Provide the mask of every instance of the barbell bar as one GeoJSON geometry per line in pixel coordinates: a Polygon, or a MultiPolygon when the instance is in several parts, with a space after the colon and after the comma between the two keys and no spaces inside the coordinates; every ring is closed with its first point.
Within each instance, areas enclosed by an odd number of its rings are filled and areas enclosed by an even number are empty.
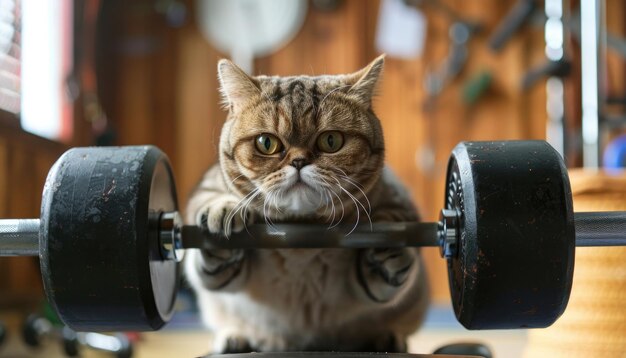
{"type": "MultiPolygon", "coordinates": [[[[266,224],[249,224],[244,231],[232,234],[227,238],[222,235],[206,233],[201,227],[180,224],[173,228],[159,230],[160,243],[164,258],[181,259],[183,256],[174,256],[173,250],[196,249],[247,249],[326,248],[391,248],[414,247],[438,247],[443,251],[445,231],[440,220],[439,222],[400,222],[361,224],[354,228],[344,225],[330,226],[319,224],[299,224],[277,223],[270,226],[266,224]],[[351,230],[350,236],[345,234],[351,230]]],[[[576,233],[576,247],[626,246],[626,212],[578,212],[573,215],[576,233]]],[[[39,256],[39,219],[0,219],[0,256],[39,256]]],[[[162,216],[175,215],[176,213],[162,213],[162,216]]],[[[454,237],[454,245],[459,240],[454,237]]]]}
{"type": "Polygon", "coordinates": [[[64,322],[75,330],[150,330],[160,328],[171,316],[178,285],[180,250],[192,248],[240,248],[244,249],[307,248],[438,247],[447,263],[453,307],[460,322],[469,329],[544,327],[553,323],[565,309],[571,287],[575,246],[626,246],[626,212],[573,213],[568,178],[562,159],[547,143],[540,141],[513,141],[509,142],[461,142],[452,153],[448,167],[446,201],[439,222],[409,222],[361,224],[348,236],[351,227],[302,224],[249,225],[246,229],[227,238],[209,234],[198,227],[183,225],[178,214],[174,181],[167,157],[155,147],[75,148],[65,153],[51,169],[44,188],[41,219],[0,220],[0,256],[39,256],[47,297],[64,322]]]}

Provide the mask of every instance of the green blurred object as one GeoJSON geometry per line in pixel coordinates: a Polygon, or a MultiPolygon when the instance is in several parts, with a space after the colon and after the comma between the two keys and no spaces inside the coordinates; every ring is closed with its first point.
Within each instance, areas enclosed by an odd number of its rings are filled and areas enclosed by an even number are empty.
{"type": "Polygon", "coordinates": [[[43,304],[42,311],[43,316],[51,323],[56,326],[63,325],[64,325],[59,318],[55,311],[46,300],[43,304]]]}
{"type": "Polygon", "coordinates": [[[473,76],[464,84],[463,89],[462,95],[463,101],[466,105],[472,105],[478,102],[481,97],[483,96],[490,86],[492,82],[493,78],[491,71],[487,70],[483,70],[477,74],[473,76]]]}

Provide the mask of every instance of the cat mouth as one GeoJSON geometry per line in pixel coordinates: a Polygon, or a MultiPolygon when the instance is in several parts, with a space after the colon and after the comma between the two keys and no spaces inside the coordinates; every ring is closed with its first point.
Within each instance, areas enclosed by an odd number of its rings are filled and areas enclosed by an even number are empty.
{"type": "Polygon", "coordinates": [[[297,181],[290,186],[289,190],[307,189],[311,189],[313,188],[306,183],[300,178],[297,181]]]}
{"type": "Polygon", "coordinates": [[[288,188],[289,191],[297,191],[310,190],[314,190],[314,188],[308,184],[303,180],[301,176],[298,176],[298,177],[288,188]]]}

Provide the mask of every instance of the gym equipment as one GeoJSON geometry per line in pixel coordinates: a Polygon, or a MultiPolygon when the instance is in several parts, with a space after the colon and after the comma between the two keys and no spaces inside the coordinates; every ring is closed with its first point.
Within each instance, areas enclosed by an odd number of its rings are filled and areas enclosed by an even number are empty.
{"type": "Polygon", "coordinates": [[[626,167],[626,135],[623,134],[616,137],[607,144],[604,150],[602,163],[604,168],[610,168],[615,169],[622,168],[626,167]]]}
{"type": "Polygon", "coordinates": [[[489,39],[489,47],[494,51],[500,51],[515,33],[531,18],[533,13],[537,7],[535,0],[517,0],[514,5],[497,27],[497,28],[491,35],[489,39]]]}
{"type": "Polygon", "coordinates": [[[449,355],[453,356],[464,355],[475,357],[492,358],[493,354],[489,348],[489,347],[479,343],[457,343],[443,346],[437,349],[432,353],[435,355],[449,355]]]}
{"type": "Polygon", "coordinates": [[[25,320],[22,330],[22,337],[24,341],[29,347],[38,348],[44,345],[44,341],[49,339],[54,340],[60,340],[62,344],[64,353],[69,357],[78,357],[82,348],[86,348],[106,353],[110,353],[118,358],[130,358],[133,354],[132,344],[128,338],[122,334],[111,335],[89,332],[76,332],[65,326],[58,327],[51,323],[48,319],[35,315],[31,315],[25,320]]]}
{"type": "Polygon", "coordinates": [[[6,328],[3,322],[1,320],[0,323],[0,345],[1,347],[6,339],[7,333],[6,328]]]}
{"type": "Polygon", "coordinates": [[[308,358],[312,357],[327,358],[341,357],[342,358],[369,358],[373,357],[380,358],[478,358],[481,356],[469,355],[465,355],[433,354],[435,355],[427,354],[391,353],[381,352],[372,353],[370,352],[357,353],[349,352],[266,352],[258,353],[240,353],[218,354],[210,354],[201,358],[308,358]]]}
{"type": "Polygon", "coordinates": [[[444,255],[447,259],[451,295],[457,317],[464,326],[475,329],[525,327],[545,327],[555,321],[562,313],[569,297],[574,261],[574,220],[567,172],[558,153],[545,142],[505,142],[498,144],[465,143],[456,147],[449,162],[447,179],[448,187],[446,206],[442,213],[442,222],[453,227],[445,237],[452,237],[450,245],[444,245],[444,255]]]}
{"type": "Polygon", "coordinates": [[[439,246],[448,264],[452,302],[458,320],[469,329],[546,327],[553,323],[565,309],[571,287],[575,246],[599,246],[626,245],[626,212],[574,213],[566,168],[557,152],[544,141],[504,141],[500,142],[463,142],[454,149],[448,167],[446,200],[439,222],[378,223],[360,226],[349,235],[350,227],[327,228],[323,225],[296,224],[250,225],[247,230],[227,238],[208,234],[198,227],[182,225],[177,209],[174,181],[167,157],[155,147],[77,148],[66,152],[52,168],[45,185],[40,220],[0,220],[0,255],[39,255],[46,294],[62,321],[76,331],[157,330],[171,318],[178,282],[180,250],[188,248],[350,248],[439,246]]]}

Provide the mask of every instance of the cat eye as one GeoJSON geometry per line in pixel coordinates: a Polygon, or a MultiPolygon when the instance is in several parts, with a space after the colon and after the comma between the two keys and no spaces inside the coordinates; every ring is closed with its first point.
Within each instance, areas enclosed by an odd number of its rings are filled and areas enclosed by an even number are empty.
{"type": "Polygon", "coordinates": [[[318,137],[317,142],[318,149],[323,152],[332,153],[336,152],[342,147],[344,143],[344,139],[343,134],[337,131],[328,131],[323,133],[318,137]]]}
{"type": "Polygon", "coordinates": [[[268,155],[276,154],[278,152],[282,150],[283,146],[279,139],[275,136],[270,134],[262,134],[256,137],[255,143],[257,150],[263,154],[268,155]]]}

